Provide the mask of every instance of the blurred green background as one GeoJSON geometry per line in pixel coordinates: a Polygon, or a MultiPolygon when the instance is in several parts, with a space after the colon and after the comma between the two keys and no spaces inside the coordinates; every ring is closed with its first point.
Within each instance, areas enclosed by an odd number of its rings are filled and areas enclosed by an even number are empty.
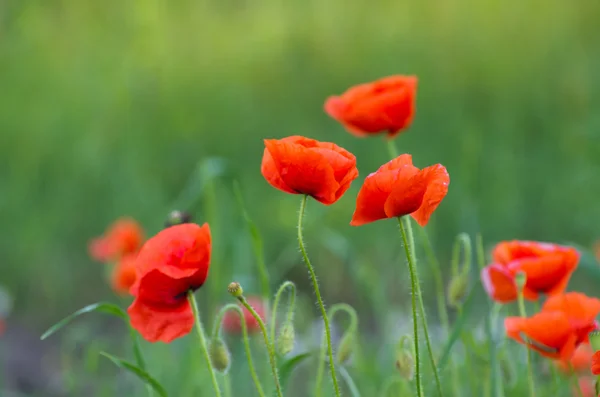
{"type": "MultiPolygon", "coordinates": [[[[393,288],[407,283],[396,225],[386,221],[355,229],[348,225],[361,179],[389,159],[382,138],[356,139],[323,112],[324,99],[355,84],[394,74],[416,74],[419,78],[417,113],[413,127],[396,141],[401,151],[412,153],[417,167],[442,162],[451,174],[450,191],[428,228],[443,264],[447,263],[453,238],[458,232],[482,233],[487,243],[512,238],[576,242],[587,247],[600,236],[600,45],[600,3],[596,0],[446,1],[286,0],[158,1],[4,0],[0,5],[0,201],[2,220],[0,239],[1,282],[15,298],[13,318],[38,332],[77,307],[112,296],[102,277],[103,267],[87,258],[87,243],[117,217],[128,214],[141,222],[151,234],[156,232],[184,189],[198,185],[195,176],[218,158],[225,173],[212,184],[212,193],[197,188],[198,200],[186,200],[199,222],[213,219],[216,245],[217,291],[233,279],[243,280],[246,290],[259,291],[248,237],[231,192],[232,180],[240,180],[250,215],[261,230],[274,285],[286,278],[306,284],[306,275],[295,247],[295,222],[300,198],[275,191],[261,177],[262,139],[298,134],[339,144],[357,155],[361,176],[342,200],[328,208],[309,202],[307,238],[327,302],[348,301],[369,312],[360,292],[383,288],[382,299],[406,303],[407,293],[393,288]],[[207,205],[216,205],[217,213],[208,212],[207,205]],[[348,261],[361,264],[349,270],[348,261]]],[[[429,277],[422,271],[427,292],[429,277]]]]}

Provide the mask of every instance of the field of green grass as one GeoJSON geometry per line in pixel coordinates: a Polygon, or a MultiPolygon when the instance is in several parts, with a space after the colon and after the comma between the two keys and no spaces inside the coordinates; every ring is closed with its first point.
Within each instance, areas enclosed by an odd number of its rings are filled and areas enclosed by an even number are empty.
{"type": "MultiPolygon", "coordinates": [[[[14,299],[13,312],[7,320],[35,335],[74,310],[100,300],[118,301],[103,278],[104,267],[88,258],[87,243],[123,214],[137,219],[151,235],[159,230],[171,209],[189,209],[197,222],[211,221],[215,252],[209,282],[198,294],[208,321],[217,306],[232,302],[225,289],[229,281],[239,280],[248,292],[260,292],[251,242],[231,188],[239,180],[249,214],[261,232],[273,287],[289,278],[299,287],[297,326],[301,348],[318,342],[318,310],[295,241],[299,197],[276,192],[260,175],[263,140],[298,134],[338,144],[357,155],[360,177],[346,195],[331,208],[309,202],[305,234],[327,305],[346,301],[359,311],[362,347],[349,369],[364,397],[377,397],[381,386],[395,371],[386,343],[394,344],[401,335],[410,332],[409,279],[395,222],[381,222],[358,228],[349,226],[361,180],[389,159],[383,138],[356,139],[323,112],[324,99],[353,85],[393,74],[416,74],[419,79],[416,120],[410,130],[398,138],[399,151],[411,153],[418,168],[442,162],[451,174],[450,192],[427,227],[444,272],[448,277],[451,247],[457,233],[482,234],[487,248],[504,239],[524,239],[576,244],[587,250],[600,236],[600,4],[597,0],[447,1],[239,0],[132,0],[128,1],[6,0],[0,3],[0,282],[14,299]]],[[[71,369],[72,396],[82,396],[89,386],[101,396],[142,396],[145,389],[134,382],[133,389],[115,390],[115,369],[83,348],[128,354],[121,339],[108,336],[126,334],[120,323],[91,314],[51,341],[69,346],[59,354],[61,365],[71,369]]],[[[143,344],[152,371],[175,396],[213,396],[201,387],[192,369],[202,372],[202,361],[187,348],[195,342],[183,341],[168,346],[143,344]]],[[[433,282],[424,260],[420,263],[424,294],[435,345],[442,349],[445,339],[438,325],[433,282]]],[[[598,295],[599,266],[587,252],[571,283],[592,295],[598,295]]],[[[245,381],[234,383],[235,396],[246,396],[251,384],[244,367],[243,349],[234,346],[239,365],[231,370],[245,381]]],[[[308,367],[293,377],[292,397],[307,396],[302,379],[313,379],[308,367]]],[[[470,318],[475,340],[481,328],[476,316],[488,308],[475,303],[470,318]]],[[[466,385],[461,396],[481,396],[481,384],[466,385]]],[[[511,396],[526,395],[526,379],[519,379],[511,396]]],[[[257,338],[255,362],[264,361],[257,338]]],[[[472,288],[480,289],[478,274],[472,273],[472,288]]],[[[477,368],[476,358],[466,355],[469,366],[477,368]]],[[[269,374],[266,362],[260,375],[267,381],[269,374]]],[[[460,376],[465,385],[476,375],[460,376]]],[[[521,355],[525,351],[508,342],[521,355]]]]}

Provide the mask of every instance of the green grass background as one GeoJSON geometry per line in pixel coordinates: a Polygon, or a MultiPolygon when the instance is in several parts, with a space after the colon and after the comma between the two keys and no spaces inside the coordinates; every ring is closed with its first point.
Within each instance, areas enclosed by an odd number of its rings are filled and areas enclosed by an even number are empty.
{"type": "MultiPolygon", "coordinates": [[[[575,242],[588,247],[600,234],[600,4],[597,0],[448,1],[283,0],[159,1],[4,0],[0,5],[0,282],[15,296],[15,317],[38,331],[79,306],[111,296],[102,278],[102,267],[87,258],[86,242],[121,214],[135,217],[153,234],[204,158],[222,158],[226,173],[215,182],[216,201],[204,188],[193,206],[197,221],[214,220],[215,247],[213,294],[199,293],[209,307],[226,302],[225,285],[234,278],[243,281],[246,290],[259,291],[249,240],[231,192],[232,179],[240,180],[249,212],[261,231],[274,285],[288,277],[302,285],[308,281],[294,245],[298,197],[273,190],[259,174],[264,139],[297,134],[337,143],[356,154],[361,175],[343,199],[330,208],[309,202],[307,239],[327,302],[345,301],[359,306],[366,325],[389,305],[406,306],[408,282],[395,223],[387,221],[355,229],[348,225],[361,180],[389,158],[382,138],[358,139],[349,135],[321,110],[325,98],[354,84],[393,74],[417,74],[419,81],[416,118],[411,130],[397,138],[400,151],[411,153],[419,167],[441,162],[451,174],[450,191],[428,228],[443,264],[449,262],[449,249],[457,232],[482,233],[487,244],[512,238],[575,242]]],[[[435,301],[427,272],[422,270],[427,304],[435,301]]]]}

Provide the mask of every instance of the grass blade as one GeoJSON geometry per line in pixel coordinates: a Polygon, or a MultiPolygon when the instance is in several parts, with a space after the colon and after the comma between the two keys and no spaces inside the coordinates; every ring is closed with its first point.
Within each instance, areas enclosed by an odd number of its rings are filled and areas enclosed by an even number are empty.
{"type": "Polygon", "coordinates": [[[100,352],[101,355],[107,358],[111,361],[118,367],[126,370],[137,376],[137,377],[148,385],[162,397],[168,397],[167,393],[163,386],[155,379],[146,372],[146,371],[127,361],[113,356],[105,352],[100,352]]]}
{"type": "Polygon", "coordinates": [[[124,319],[128,318],[127,317],[126,313],[118,306],[114,304],[105,302],[98,302],[100,303],[95,303],[78,310],[52,326],[41,336],[41,341],[47,338],[62,328],[81,315],[92,312],[99,312],[112,315],[124,319]]]}
{"type": "Polygon", "coordinates": [[[299,365],[306,359],[312,355],[309,351],[305,353],[299,354],[287,360],[281,364],[279,371],[280,381],[283,388],[289,379],[291,374],[295,368],[299,365]]]}

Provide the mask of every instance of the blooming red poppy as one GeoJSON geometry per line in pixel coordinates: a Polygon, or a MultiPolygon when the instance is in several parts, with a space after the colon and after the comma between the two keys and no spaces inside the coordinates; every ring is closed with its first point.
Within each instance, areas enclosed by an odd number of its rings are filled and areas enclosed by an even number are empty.
{"type": "Polygon", "coordinates": [[[358,175],[355,156],[344,149],[332,143],[321,142],[300,136],[291,136],[280,140],[270,139],[264,140],[265,147],[261,168],[262,175],[274,187],[282,191],[293,194],[305,194],[311,196],[323,204],[328,205],[335,203],[345,192],[349,188],[351,183],[358,175]]]}
{"type": "Polygon", "coordinates": [[[591,372],[595,375],[600,375],[600,351],[594,352],[591,358],[591,372]]]}
{"type": "Polygon", "coordinates": [[[208,275],[211,252],[211,236],[208,224],[201,226],[191,223],[177,225],[164,229],[145,243],[137,257],[135,265],[137,278],[130,292],[136,298],[128,310],[132,326],[146,339],[151,342],[161,341],[167,343],[190,332],[195,321],[187,295],[187,291],[194,291],[203,285],[208,275]]]}
{"type": "Polygon", "coordinates": [[[372,82],[354,86],[341,95],[329,97],[325,102],[324,109],[330,116],[339,122],[351,133],[359,137],[387,132],[389,137],[393,137],[401,131],[406,129],[411,125],[415,111],[415,102],[417,83],[417,76],[408,76],[397,75],[386,77],[372,82]]]}
{"type": "Polygon", "coordinates": [[[135,264],[137,256],[137,253],[124,255],[115,266],[113,270],[112,269],[111,283],[113,290],[119,294],[128,294],[136,279],[136,268],[135,264]]]}
{"type": "Polygon", "coordinates": [[[588,341],[588,334],[597,328],[596,317],[600,312],[600,299],[588,297],[582,293],[572,292],[564,294],[551,296],[544,304],[540,312],[528,318],[520,317],[509,317],[505,319],[505,327],[508,336],[547,357],[559,359],[565,361],[570,360],[577,346],[588,341]]]}
{"type": "Polygon", "coordinates": [[[522,272],[526,274],[526,283],[523,290],[524,297],[530,300],[536,300],[541,292],[550,295],[560,293],[564,291],[572,274],[578,265],[579,253],[573,248],[547,243],[515,240],[498,243],[492,253],[493,263],[485,268],[481,274],[484,287],[493,300],[503,303],[507,303],[517,299],[517,289],[514,278],[517,273],[522,272]]]}
{"type": "Polygon", "coordinates": [[[410,214],[422,227],[428,223],[430,217],[447,194],[449,182],[449,175],[445,167],[440,164],[427,167],[421,170],[412,164],[412,155],[404,154],[382,166],[375,172],[367,176],[358,194],[356,206],[351,225],[357,226],[366,224],[377,220],[402,216],[410,214]]]}
{"type": "Polygon", "coordinates": [[[565,373],[570,374],[573,370],[577,372],[585,372],[589,371],[590,366],[592,362],[593,351],[589,343],[582,343],[577,347],[572,356],[569,360],[565,361],[556,361],[558,368],[565,373]]]}
{"type": "Polygon", "coordinates": [[[144,239],[143,230],[136,221],[130,218],[121,218],[112,224],[102,236],[92,240],[89,245],[89,251],[92,258],[98,261],[105,262],[119,259],[123,255],[137,252],[141,245],[144,239]]]}
{"type": "MultiPolygon", "coordinates": [[[[223,318],[223,328],[227,333],[234,334],[240,334],[242,331],[240,317],[238,313],[232,311],[228,311],[223,318]]],[[[244,315],[244,319],[248,332],[251,333],[259,331],[260,327],[258,322],[252,314],[243,305],[241,308],[244,315]]],[[[259,316],[264,320],[265,316],[265,308],[262,299],[257,297],[248,297],[247,299],[248,303],[252,306],[259,316]]]]}

